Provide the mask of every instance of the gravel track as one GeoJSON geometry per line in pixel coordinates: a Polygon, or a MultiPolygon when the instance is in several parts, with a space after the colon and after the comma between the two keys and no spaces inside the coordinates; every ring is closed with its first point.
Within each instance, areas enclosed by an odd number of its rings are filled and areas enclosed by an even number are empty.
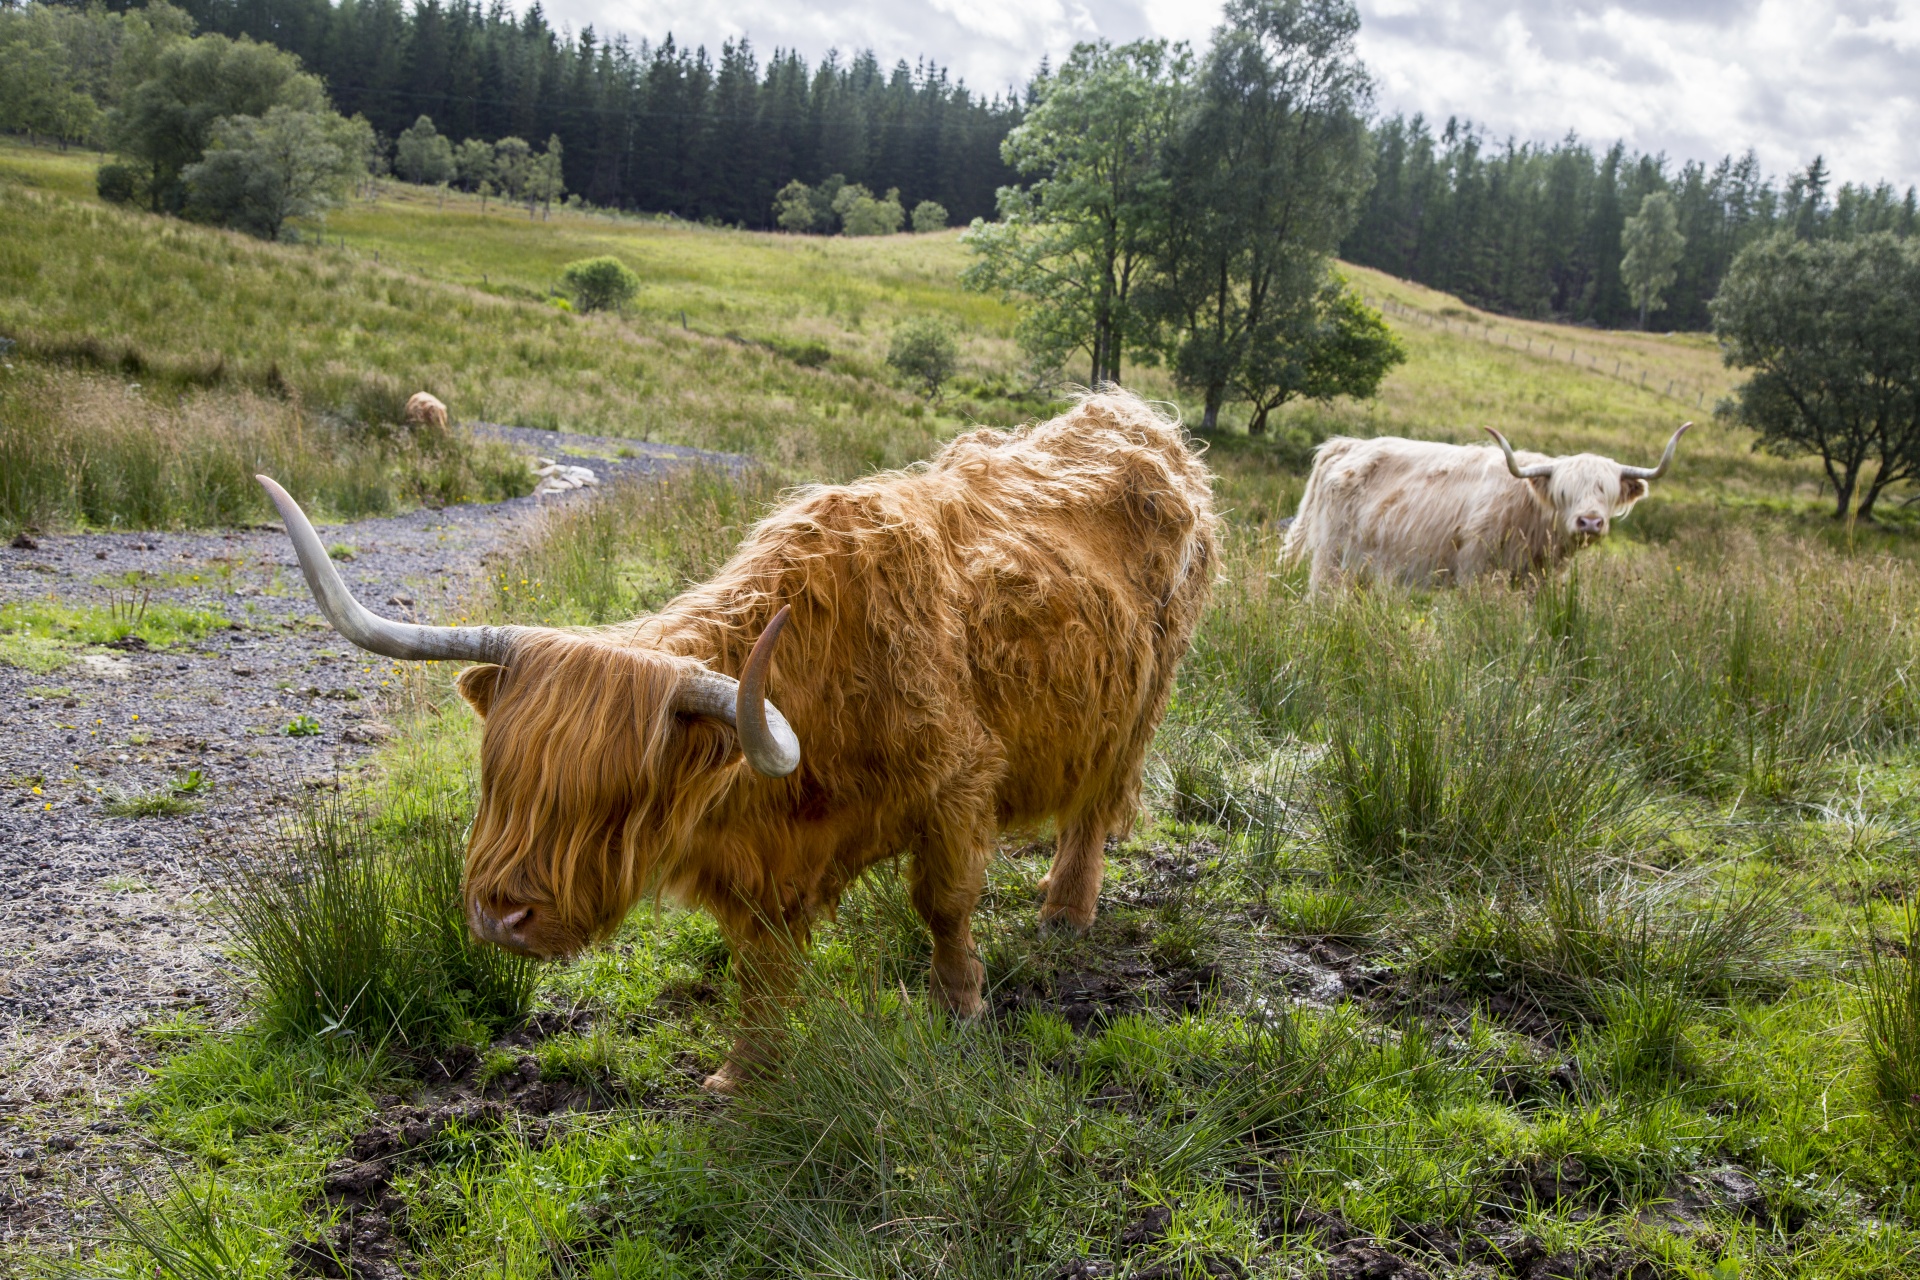
{"type": "MultiPolygon", "coordinates": [[[[382,717],[397,686],[391,664],[352,649],[319,620],[284,532],[276,524],[226,532],[45,535],[35,548],[0,548],[0,603],[138,606],[125,575],[149,574],[150,604],[191,608],[226,620],[202,639],[164,648],[78,649],[65,667],[45,673],[0,664],[0,1246],[43,1247],[81,1221],[82,1182],[119,1183],[122,1169],[147,1162],[111,1115],[113,1098],[143,1078],[139,1067],[165,1052],[151,1024],[184,1016],[224,1026],[240,1016],[242,989],[210,910],[211,851],[270,838],[297,787],[322,784],[368,754],[390,733],[382,717]],[[192,813],[167,817],[112,817],[113,798],[160,793],[196,768],[205,780],[192,813]],[[319,722],[309,737],[284,732],[297,715],[319,722]]],[[[362,601],[396,618],[445,619],[474,587],[483,561],[567,496],[448,508],[323,527],[323,539],[355,548],[341,571],[362,601]]],[[[700,462],[738,469],[747,459],[670,446],[478,424],[477,429],[549,458],[593,468],[605,481],[700,462]]]]}

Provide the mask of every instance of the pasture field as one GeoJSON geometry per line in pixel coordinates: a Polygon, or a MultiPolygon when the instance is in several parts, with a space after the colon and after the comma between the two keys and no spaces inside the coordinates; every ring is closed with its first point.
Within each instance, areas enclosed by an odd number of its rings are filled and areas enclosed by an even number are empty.
{"type": "MultiPolygon", "coordinates": [[[[1376,403],[1291,409],[1268,441],[1229,432],[1208,443],[1229,525],[1223,576],[1150,761],[1148,812],[1111,854],[1099,921],[1079,940],[1041,933],[1034,921],[1050,832],[1008,838],[976,921],[992,1015],[960,1026],[929,1011],[926,939],[891,868],[866,877],[819,936],[784,1072],[725,1105],[696,1087],[727,1043],[733,988],[712,922],[665,906],[637,910],[610,946],[567,966],[525,971],[472,948],[447,897],[472,793],[477,726],[438,665],[393,672],[395,741],[287,834],[283,862],[235,866],[229,911],[256,1013],[239,1029],[180,1019],[148,1030],[165,1051],[147,1090],[82,1106],[140,1131],[157,1154],[85,1268],[129,1280],[304,1275],[637,1279],[675,1276],[1390,1277],[1906,1277],[1920,1272],[1920,778],[1914,532],[1903,522],[1847,529],[1825,519],[1812,464],[1760,456],[1709,412],[1730,382],[1710,341],[1509,322],[1372,272],[1351,272],[1408,346],[1376,403]],[[1333,430],[1467,440],[1491,424],[1525,448],[1592,449],[1647,463],[1683,416],[1698,419],[1669,478],[1566,578],[1542,586],[1304,599],[1300,575],[1274,571],[1275,519],[1292,512],[1312,442],[1333,430]]],[[[455,617],[590,624],[652,608],[717,564],[785,485],[911,460],[971,422],[1010,423],[1047,408],[1020,380],[1004,308],[958,291],[952,236],[824,243],[556,212],[552,220],[404,191],[336,215],[328,247],[263,245],[97,206],[71,174],[79,159],[0,149],[0,245],[26,241],[45,269],[0,246],[0,330],[30,376],[129,383],[136,375],[84,353],[133,345],[168,397],[278,395],[243,372],[270,358],[307,403],[337,410],[367,385],[447,387],[458,416],[637,435],[755,453],[764,468],[627,484],[559,512],[471,590],[455,617]],[[930,407],[895,382],[879,357],[894,317],[941,312],[965,330],[969,383],[930,407]],[[540,301],[562,262],[602,251],[621,255],[650,282],[631,315],[580,319],[540,301]],[[203,386],[175,374],[219,358],[239,372],[203,386]],[[224,303],[193,329],[187,293],[224,303]]],[[[7,1260],[28,1275],[71,1265],[44,1251],[7,1260]]],[[[1180,400],[1153,370],[1141,388],[1180,400]]]]}

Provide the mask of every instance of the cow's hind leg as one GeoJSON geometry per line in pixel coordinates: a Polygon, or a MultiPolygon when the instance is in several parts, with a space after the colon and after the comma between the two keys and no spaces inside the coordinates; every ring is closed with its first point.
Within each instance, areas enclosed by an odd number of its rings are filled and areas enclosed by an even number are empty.
{"type": "Polygon", "coordinates": [[[1087,930],[1095,919],[1099,892],[1104,872],[1104,847],[1109,825],[1105,820],[1082,815],[1063,823],[1056,844],[1056,853],[1050,869],[1040,885],[1046,896],[1040,911],[1041,923],[1081,933],[1087,930]]]}
{"type": "Polygon", "coordinates": [[[983,1010],[984,968],[976,955],[970,920],[983,889],[992,833],[990,825],[976,824],[963,830],[945,826],[928,830],[908,867],[909,899],[932,935],[933,949],[929,988],[934,1004],[959,1017],[972,1018],[983,1010]]]}

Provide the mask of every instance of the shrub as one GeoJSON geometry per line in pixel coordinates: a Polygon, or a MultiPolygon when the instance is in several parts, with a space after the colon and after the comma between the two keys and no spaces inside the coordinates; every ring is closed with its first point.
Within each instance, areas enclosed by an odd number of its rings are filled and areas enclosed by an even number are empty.
{"type": "Polygon", "coordinates": [[[906,377],[923,387],[930,399],[937,395],[941,387],[953,373],[957,362],[958,352],[953,330],[945,322],[933,317],[918,317],[904,322],[896,328],[887,355],[887,363],[906,377]]]}
{"type": "Polygon", "coordinates": [[[916,233],[929,233],[944,230],[949,224],[949,213],[945,206],[932,200],[924,200],[917,204],[912,211],[911,220],[912,229],[916,233]]]}
{"type": "Polygon", "coordinates": [[[897,189],[890,190],[885,197],[876,199],[867,188],[859,184],[851,184],[839,190],[834,198],[832,208],[840,218],[843,234],[850,236],[890,235],[899,231],[905,220],[905,213],[900,203],[897,189]]]}
{"type": "Polygon", "coordinates": [[[581,311],[620,310],[637,294],[641,283],[638,275],[616,257],[603,256],[570,263],[563,269],[561,279],[581,311]]]}

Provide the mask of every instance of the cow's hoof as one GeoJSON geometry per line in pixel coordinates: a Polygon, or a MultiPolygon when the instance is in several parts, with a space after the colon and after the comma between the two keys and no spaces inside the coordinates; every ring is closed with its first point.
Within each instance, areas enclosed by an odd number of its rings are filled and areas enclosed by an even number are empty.
{"type": "Polygon", "coordinates": [[[1040,924],[1043,931],[1079,937],[1084,936],[1092,926],[1095,915],[1094,911],[1076,912],[1066,906],[1042,906],[1040,914],[1040,924]]]}
{"type": "Polygon", "coordinates": [[[732,1070],[730,1066],[725,1066],[703,1079],[702,1088],[708,1092],[720,1097],[734,1097],[739,1095],[743,1086],[742,1078],[732,1070]]]}

